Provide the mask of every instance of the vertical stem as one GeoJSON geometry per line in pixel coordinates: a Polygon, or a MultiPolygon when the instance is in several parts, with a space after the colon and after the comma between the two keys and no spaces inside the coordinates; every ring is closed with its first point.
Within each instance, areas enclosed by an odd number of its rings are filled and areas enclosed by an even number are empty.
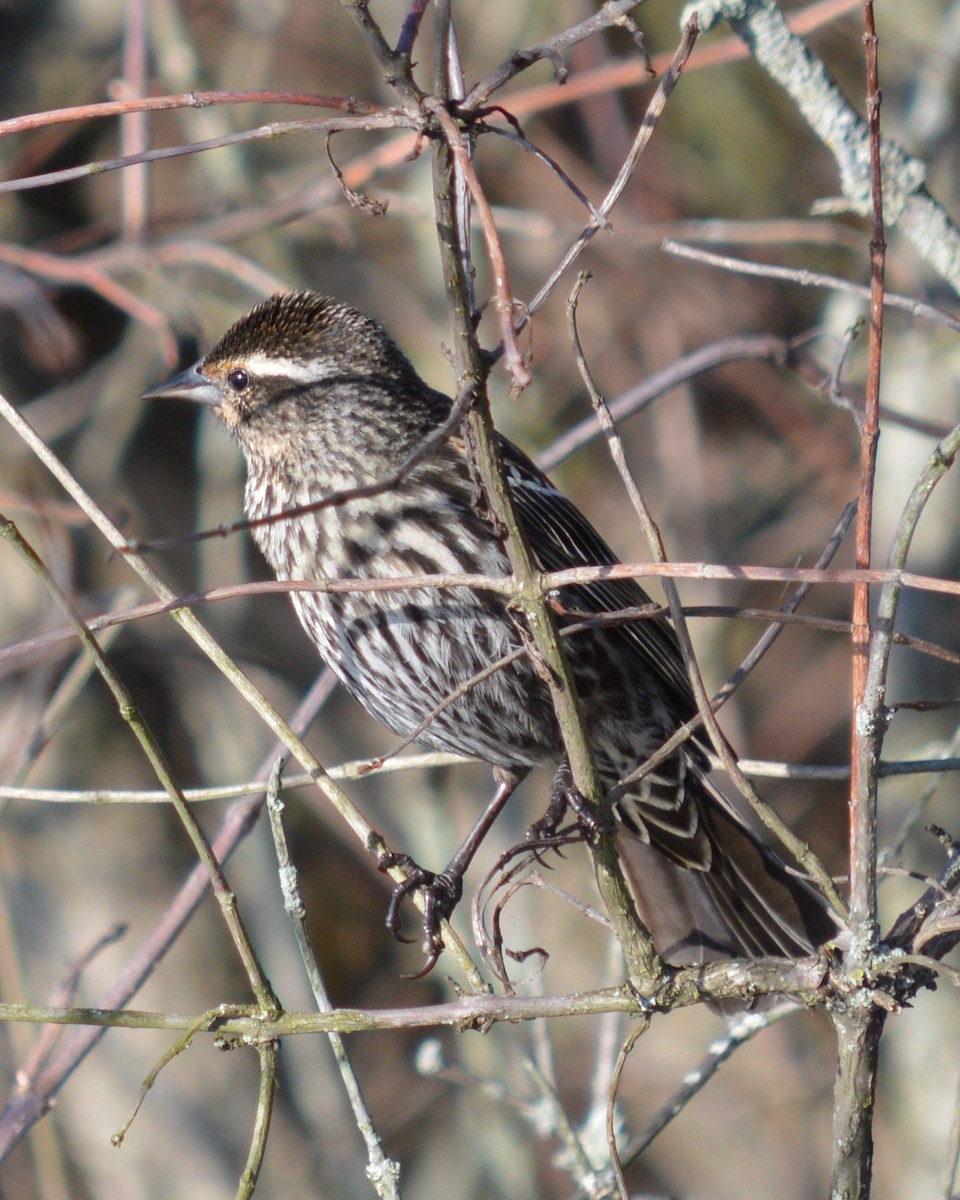
{"type": "MultiPolygon", "coordinates": [[[[846,964],[854,982],[861,983],[845,1011],[832,1014],[838,1041],[838,1067],[834,1108],[834,1151],[831,1196],[839,1200],[869,1200],[872,1180],[873,1150],[873,1120],[880,1041],[885,1013],[875,1005],[867,987],[878,936],[876,897],[876,836],[877,766],[885,728],[885,655],[871,652],[876,636],[871,628],[868,585],[862,582],[855,587],[853,614],[853,722],[851,763],[850,858],[852,944],[846,964]]],[[[861,439],[859,504],[856,534],[856,559],[859,570],[871,566],[872,504],[879,430],[879,396],[882,348],[885,247],[880,141],[880,91],[878,78],[877,41],[872,0],[864,0],[865,31],[864,35],[873,209],[870,249],[871,281],[868,370],[865,411],[861,439]]],[[[889,632],[880,622],[878,650],[889,632]]]]}
{"type": "Polygon", "coordinates": [[[856,1009],[844,1014],[835,1014],[833,1020],[838,1042],[838,1068],[835,1088],[833,1170],[830,1194],[831,1200],[868,1200],[871,1191],[873,1158],[873,1122],[880,1039],[886,1014],[881,1009],[856,1009]]]}
{"type": "MultiPolygon", "coordinates": [[[[850,850],[851,918],[860,956],[876,942],[876,813],[877,779],[875,767],[885,726],[882,714],[883,680],[874,680],[868,688],[868,657],[870,642],[869,585],[862,583],[855,586],[853,614],[853,705],[850,850]]],[[[859,499],[856,533],[856,565],[861,570],[871,566],[872,507],[879,431],[879,397],[882,343],[885,249],[879,133],[880,97],[877,63],[877,46],[872,0],[865,0],[866,31],[865,36],[873,193],[873,225],[870,245],[871,285],[868,370],[865,411],[861,440],[859,499]]]]}
{"type": "MultiPolygon", "coordinates": [[[[479,348],[470,305],[467,278],[471,270],[469,228],[460,227],[462,210],[457,207],[458,131],[439,109],[435,114],[445,136],[435,140],[433,165],[436,220],[445,283],[454,335],[453,353],[458,382],[458,402],[468,395],[471,400],[465,420],[466,440],[494,519],[502,525],[504,545],[516,586],[515,600],[527,623],[534,647],[543,662],[575,787],[592,804],[600,806],[602,792],[580,716],[575,684],[563,653],[552,612],[544,600],[539,571],[519,525],[503,475],[484,385],[487,369],[479,348]]],[[[635,911],[612,838],[603,837],[591,847],[599,889],[627,961],[629,976],[640,991],[652,991],[661,973],[659,961],[635,911]]],[[[450,53],[449,27],[440,23],[438,54],[445,56],[450,53]]],[[[451,78],[448,70],[438,69],[438,80],[451,78]]],[[[442,20],[447,4],[438,5],[438,17],[442,20]]]]}
{"type": "MultiPolygon", "coordinates": [[[[146,3],[142,0],[127,0],[124,26],[122,80],[119,86],[123,99],[140,98],[146,94],[147,48],[148,41],[146,3]]],[[[129,240],[140,241],[145,234],[147,219],[148,164],[131,165],[120,174],[121,223],[124,237],[129,240]]],[[[148,115],[143,112],[129,112],[120,118],[120,150],[122,155],[135,155],[148,148],[148,115]]]]}

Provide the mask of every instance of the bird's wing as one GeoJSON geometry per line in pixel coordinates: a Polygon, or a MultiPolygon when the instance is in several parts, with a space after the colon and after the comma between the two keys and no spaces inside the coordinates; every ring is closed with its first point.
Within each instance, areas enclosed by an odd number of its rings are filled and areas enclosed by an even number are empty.
{"type": "MultiPolygon", "coordinates": [[[[502,438],[500,443],[506,476],[520,520],[543,571],[558,571],[579,566],[613,566],[620,562],[579,509],[513,444],[502,438]]],[[[665,618],[658,616],[608,626],[604,635],[640,656],[649,671],[654,672],[667,688],[679,723],[690,718],[697,709],[675,630],[665,618]]],[[[574,611],[601,614],[645,606],[653,601],[633,579],[620,579],[562,588],[561,599],[566,607],[574,611]]]]}
{"type": "MultiPolygon", "coordinates": [[[[621,797],[617,845],[640,912],[659,949],[671,962],[708,961],[717,957],[803,954],[837,935],[839,925],[820,894],[794,875],[749,829],[727,800],[707,779],[695,748],[682,752],[621,797]]],[[[518,450],[504,439],[501,444],[506,476],[521,520],[543,570],[560,570],[580,565],[614,565],[618,560],[578,509],[518,450]]],[[[679,723],[697,710],[676,635],[668,620],[659,617],[607,627],[604,635],[637,656],[661,681],[679,723]]],[[[598,614],[649,604],[647,594],[632,580],[610,580],[561,590],[564,606],[598,614]]]]}

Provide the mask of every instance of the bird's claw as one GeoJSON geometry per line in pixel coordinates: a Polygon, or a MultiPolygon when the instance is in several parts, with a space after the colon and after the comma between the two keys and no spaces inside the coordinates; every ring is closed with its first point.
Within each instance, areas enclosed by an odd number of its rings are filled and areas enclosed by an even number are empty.
{"type": "Polygon", "coordinates": [[[543,844],[556,843],[561,846],[575,840],[584,840],[590,843],[596,843],[601,835],[613,832],[613,826],[602,818],[574,785],[568,771],[561,769],[554,780],[550,803],[544,816],[529,826],[525,834],[525,841],[543,844]],[[573,828],[564,831],[559,828],[568,814],[574,815],[575,821],[573,828]]]}
{"type": "Polygon", "coordinates": [[[436,964],[444,948],[441,926],[452,914],[462,895],[463,877],[449,870],[435,873],[419,866],[409,855],[387,851],[378,858],[378,868],[385,872],[400,866],[406,873],[406,877],[395,885],[385,919],[386,928],[401,942],[410,943],[414,940],[404,937],[401,931],[401,910],[403,902],[412,891],[420,889],[423,895],[423,951],[427,961],[420,970],[406,977],[412,979],[422,978],[430,972],[436,964]]]}

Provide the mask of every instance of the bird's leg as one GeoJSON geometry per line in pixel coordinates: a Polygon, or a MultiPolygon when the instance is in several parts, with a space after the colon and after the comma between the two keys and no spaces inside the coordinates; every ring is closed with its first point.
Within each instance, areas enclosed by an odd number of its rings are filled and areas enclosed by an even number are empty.
{"type": "Polygon", "coordinates": [[[400,933],[400,910],[405,897],[417,887],[424,893],[423,921],[425,966],[411,978],[419,978],[427,974],[436,963],[444,947],[441,930],[441,923],[451,916],[462,895],[463,878],[481,844],[515,788],[527,773],[526,769],[511,771],[495,767],[494,772],[497,783],[496,791],[466,838],[443,871],[435,873],[420,867],[409,855],[387,852],[378,857],[379,870],[387,871],[396,866],[402,866],[408,873],[407,878],[395,885],[386,917],[386,926],[398,940],[405,940],[400,933]]]}
{"type": "Polygon", "coordinates": [[[574,784],[568,760],[564,758],[557,771],[552,784],[550,803],[546,813],[526,830],[525,838],[526,842],[563,844],[581,837],[590,842],[596,841],[602,833],[613,832],[612,827],[604,823],[574,784]],[[560,834],[560,826],[569,811],[576,819],[575,828],[567,835],[560,834]]]}

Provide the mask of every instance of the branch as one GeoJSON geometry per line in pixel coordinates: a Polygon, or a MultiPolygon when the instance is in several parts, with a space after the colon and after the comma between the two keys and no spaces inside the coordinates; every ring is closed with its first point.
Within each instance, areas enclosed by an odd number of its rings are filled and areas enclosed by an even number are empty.
{"type": "MultiPolygon", "coordinates": [[[[823,144],[834,155],[846,208],[868,217],[874,213],[874,162],[869,121],[864,120],[837,86],[824,65],[800,37],[793,33],[775,0],[693,0],[682,10],[681,23],[696,11],[706,32],[724,19],[747,46],[759,65],[788,93],[823,144]]],[[[886,221],[900,228],[923,257],[960,293],[960,232],[924,187],[925,165],[884,136],[876,144],[883,177],[883,205],[886,221]]]]}
{"type": "MultiPolygon", "coordinates": [[[[744,275],[783,280],[802,286],[822,287],[870,301],[871,289],[836,276],[807,270],[749,261],[696,248],[668,239],[661,244],[664,251],[677,256],[744,275]]],[[[882,302],[884,306],[904,311],[915,317],[928,319],[955,331],[960,331],[960,320],[943,309],[912,297],[884,291],[882,302]]]]}
{"type": "Polygon", "coordinates": [[[301,92],[267,91],[194,91],[178,94],[107,101],[42,111],[0,121],[0,138],[59,124],[140,113],[249,103],[334,108],[351,115],[372,115],[383,111],[382,106],[350,97],[340,97],[301,92]]]}
{"type": "MultiPolygon", "coordinates": [[[[547,40],[522,50],[515,51],[471,90],[462,104],[463,110],[475,111],[483,106],[494,92],[499,90],[511,79],[537,62],[548,60],[553,64],[559,84],[564,85],[568,73],[561,54],[585,39],[613,26],[623,23],[627,14],[639,4],[642,0],[607,0],[598,12],[547,40]]],[[[653,74],[648,63],[645,68],[648,74],[653,74]]]]}
{"type": "MultiPolygon", "coordinates": [[[[292,924],[297,945],[319,1012],[329,1012],[333,1008],[310,939],[296,868],[290,855],[282,815],[284,807],[281,794],[283,759],[278,759],[271,774],[267,791],[266,802],[270,826],[274,842],[285,911],[292,924]]],[[[381,1139],[375,1127],[357,1077],[340,1034],[330,1031],[327,1036],[356,1125],[364,1141],[368,1153],[367,1174],[382,1200],[399,1200],[399,1164],[386,1156],[381,1139]]]]}
{"type": "MultiPolygon", "coordinates": [[[[869,586],[861,584],[854,588],[852,648],[852,696],[853,708],[850,797],[850,926],[852,937],[846,968],[851,980],[860,979],[873,968],[878,946],[877,895],[877,766],[888,719],[884,709],[887,658],[876,650],[875,637],[888,646],[894,625],[880,617],[874,627],[871,622],[869,586]]],[[[873,1123],[880,1044],[886,1013],[865,988],[853,1003],[831,1014],[839,1045],[833,1120],[834,1140],[831,1191],[838,1200],[856,1200],[870,1196],[873,1162],[873,1123]]],[[[872,222],[870,249],[871,287],[866,402],[860,432],[859,491],[856,536],[856,566],[866,569],[871,566],[874,493],[879,432],[879,403],[884,310],[886,177],[888,172],[884,157],[889,157],[889,174],[896,179],[903,166],[894,155],[886,155],[880,132],[880,93],[872,0],[865,0],[865,51],[867,83],[869,176],[872,222]]],[[[836,144],[844,142],[842,130],[836,144]]]]}
{"type": "Polygon", "coordinates": [[[61,1025],[86,1025],[97,1029],[116,1028],[206,1032],[217,1036],[243,1039],[251,1043],[300,1035],[368,1033],[402,1029],[449,1028],[458,1032],[483,1031],[495,1022],[516,1023],[560,1017],[587,1017],[616,1011],[637,1017],[704,1003],[771,995],[789,995],[802,1002],[821,1002],[828,969],[822,957],[812,956],[797,960],[775,958],[698,964],[676,969],[655,995],[639,997],[631,984],[552,995],[496,995],[489,992],[465,995],[444,1003],[377,1009],[335,1008],[327,1012],[282,1011],[269,1018],[234,1005],[221,1005],[204,1015],[133,1010],[13,1004],[0,1004],[0,1022],[61,1025]]]}
{"type": "MultiPolygon", "coordinates": [[[[575,787],[589,804],[601,807],[602,793],[580,715],[575,684],[561,647],[554,616],[544,597],[540,575],[521,528],[502,471],[483,385],[485,374],[468,301],[469,291],[466,268],[470,247],[470,231],[460,227],[453,198],[456,194],[455,174],[465,161],[445,142],[437,142],[434,158],[435,200],[444,278],[454,324],[454,358],[461,395],[470,400],[466,425],[467,443],[494,519],[504,531],[504,544],[515,582],[518,608],[522,613],[533,642],[532,651],[540,657],[561,732],[575,787]]],[[[630,977],[648,989],[661,972],[647,933],[637,919],[617,860],[612,839],[602,838],[593,850],[602,893],[626,956],[630,977]]]]}
{"type": "MultiPolygon", "coordinates": [[[[252,707],[307,772],[312,781],[343,816],[362,843],[375,857],[383,849],[383,841],[348,797],[327,774],[319,760],[307,750],[289,723],[270,705],[188,608],[176,607],[177,596],[139,555],[127,554],[126,561],[162,602],[172,604],[171,616],[252,707]]],[[[187,879],[177,903],[164,916],[102,1003],[106,1009],[123,1004],[140,988],[200,902],[208,884],[207,872],[198,866],[187,879]]],[[[96,1043],[100,1031],[86,1031],[65,1048],[36,1081],[29,1094],[16,1098],[0,1121],[0,1157],[44,1114],[53,1095],[96,1043]]],[[[11,404],[0,394],[0,414],[64,488],[115,550],[124,548],[125,538],[11,404]]],[[[446,944],[462,967],[469,989],[480,990],[485,985],[460,940],[450,933],[446,944]]],[[[259,804],[259,800],[232,816],[244,834],[259,804]]],[[[221,857],[226,851],[217,844],[213,849],[221,857]]]]}
{"type": "Polygon", "coordinates": [[[71,623],[116,703],[120,716],[130,727],[192,842],[198,858],[205,868],[225,922],[244,965],[251,988],[261,1008],[269,1014],[279,1009],[279,1002],[273,992],[256,955],[232,891],[206,836],[183,796],[157,740],[143,718],[130,693],[108,662],[101,648],[78,615],[66,594],[46,569],[39,557],[14,524],[0,514],[0,535],[37,576],[53,600],[71,623]]]}
{"type": "Polygon", "coordinates": [[[681,39],[669,68],[661,80],[650,102],[630,151],[610,189],[597,209],[597,215],[582,231],[528,306],[526,314],[531,315],[543,305],[567,270],[573,265],[589,242],[600,229],[608,226],[607,216],[613,209],[634,172],[640,157],[651,139],[655,128],[690,56],[699,33],[696,12],[684,25],[681,39]]]}
{"type": "Polygon", "coordinates": [[[397,110],[388,110],[363,116],[353,117],[345,116],[320,120],[308,120],[270,123],[260,127],[205,140],[92,162],[75,167],[0,182],[0,194],[16,192],[51,186],[132,166],[137,164],[185,156],[228,146],[263,140],[275,140],[293,133],[327,132],[331,133],[354,129],[366,130],[410,128],[411,121],[407,115],[397,110]]]}

